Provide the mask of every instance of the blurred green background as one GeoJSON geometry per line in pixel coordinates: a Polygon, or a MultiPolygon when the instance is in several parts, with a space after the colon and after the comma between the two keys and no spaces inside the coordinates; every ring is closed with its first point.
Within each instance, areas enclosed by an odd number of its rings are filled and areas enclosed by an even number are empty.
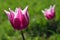
{"type": "Polygon", "coordinates": [[[60,0],[0,0],[0,40],[22,40],[22,39],[21,35],[19,31],[15,31],[12,27],[9,21],[8,20],[8,19],[5,13],[4,14],[4,10],[8,10],[8,8],[10,8],[15,11],[16,6],[17,7],[21,7],[23,10],[28,4],[29,8],[28,9],[30,17],[30,22],[28,28],[24,30],[24,35],[26,39],[27,40],[47,40],[45,39],[52,40],[56,40],[54,39],[59,40],[60,40],[60,0]],[[57,28],[54,29],[56,30],[51,30],[52,26],[51,28],[49,24],[51,23],[49,21],[48,23],[44,16],[42,12],[40,11],[43,10],[46,8],[49,8],[50,5],[54,5],[55,3],[56,7],[55,9],[57,10],[55,10],[56,16],[55,21],[56,19],[55,25],[56,23],[57,28]],[[49,30],[51,31],[49,33],[48,29],[49,30]],[[56,32],[54,31],[57,30],[56,32]],[[48,36],[49,34],[49,38],[48,36]],[[49,26],[49,29],[48,28],[49,26]]]}

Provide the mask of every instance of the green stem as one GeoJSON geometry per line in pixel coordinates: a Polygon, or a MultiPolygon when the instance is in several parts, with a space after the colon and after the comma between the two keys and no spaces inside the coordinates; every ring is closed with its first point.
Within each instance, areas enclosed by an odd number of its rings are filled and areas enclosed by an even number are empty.
{"type": "Polygon", "coordinates": [[[21,31],[22,39],[25,40],[25,38],[23,32],[24,31],[21,31]]]}

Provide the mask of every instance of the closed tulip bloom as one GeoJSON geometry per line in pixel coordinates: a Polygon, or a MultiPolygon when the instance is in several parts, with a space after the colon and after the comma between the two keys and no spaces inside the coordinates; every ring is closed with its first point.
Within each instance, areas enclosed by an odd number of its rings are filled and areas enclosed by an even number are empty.
{"type": "Polygon", "coordinates": [[[28,6],[25,6],[27,7],[23,10],[20,8],[16,8],[15,12],[9,8],[9,12],[5,10],[4,11],[8,17],[8,18],[14,29],[18,30],[22,30],[28,27],[29,21],[29,17],[28,10],[28,6]]]}
{"type": "Polygon", "coordinates": [[[54,18],[55,16],[55,4],[54,6],[50,6],[50,8],[48,9],[42,10],[43,13],[47,20],[50,20],[54,18]]]}

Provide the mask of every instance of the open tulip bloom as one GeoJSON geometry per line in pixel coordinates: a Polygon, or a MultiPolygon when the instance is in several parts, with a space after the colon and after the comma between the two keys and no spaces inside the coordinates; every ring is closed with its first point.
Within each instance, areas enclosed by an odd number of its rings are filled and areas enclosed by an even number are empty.
{"type": "Polygon", "coordinates": [[[47,34],[46,33],[48,39],[48,35],[51,35],[48,33],[52,33],[49,31],[48,30],[52,30],[52,31],[56,32],[57,26],[55,18],[56,14],[55,16],[55,5],[52,6],[51,5],[49,9],[42,10],[43,13],[48,22],[47,26],[48,24],[47,29],[47,34]],[[48,28],[48,26],[49,26],[49,27],[48,28]]]}
{"type": "Polygon", "coordinates": [[[42,12],[48,21],[49,20],[50,20],[54,18],[55,16],[55,4],[54,6],[50,6],[50,8],[48,9],[42,10],[42,12]]]}
{"type": "Polygon", "coordinates": [[[23,10],[20,9],[22,8],[16,8],[15,12],[9,8],[9,12],[5,10],[4,11],[6,14],[10,22],[15,30],[22,30],[28,27],[29,21],[29,17],[28,10],[28,6],[25,6],[27,7],[23,10]]]}
{"type": "Polygon", "coordinates": [[[24,10],[21,10],[21,8],[16,8],[15,12],[9,8],[9,11],[11,12],[9,12],[5,10],[4,10],[8,17],[8,18],[14,29],[19,30],[21,30],[27,28],[29,21],[28,9],[28,5],[24,10]]]}

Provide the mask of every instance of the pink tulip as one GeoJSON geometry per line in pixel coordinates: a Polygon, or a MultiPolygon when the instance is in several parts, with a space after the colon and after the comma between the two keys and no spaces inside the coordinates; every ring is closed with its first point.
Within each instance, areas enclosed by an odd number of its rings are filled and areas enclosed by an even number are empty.
{"type": "Polygon", "coordinates": [[[54,18],[55,16],[55,4],[54,6],[50,6],[50,8],[48,9],[43,10],[45,11],[42,10],[43,13],[47,20],[50,20],[54,18]]]}
{"type": "Polygon", "coordinates": [[[28,6],[25,6],[27,7],[23,10],[20,9],[22,8],[16,8],[15,12],[9,8],[9,12],[5,10],[4,11],[8,17],[8,18],[14,29],[18,30],[22,30],[26,28],[27,28],[27,27],[29,23],[29,19],[28,10],[28,6]]]}

